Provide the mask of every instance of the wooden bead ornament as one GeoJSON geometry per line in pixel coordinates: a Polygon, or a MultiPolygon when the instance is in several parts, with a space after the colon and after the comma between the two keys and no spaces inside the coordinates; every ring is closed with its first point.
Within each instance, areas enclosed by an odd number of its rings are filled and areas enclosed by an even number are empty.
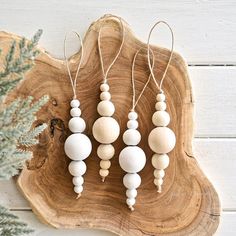
{"type": "Polygon", "coordinates": [[[109,173],[109,169],[111,165],[110,159],[114,156],[115,152],[114,148],[111,144],[116,141],[119,136],[120,132],[120,127],[117,121],[112,117],[115,112],[115,107],[111,100],[110,88],[107,80],[108,74],[118,57],[120,53],[124,43],[124,28],[122,20],[119,18],[120,23],[122,32],[122,41],[119,49],[115,57],[112,62],[108,67],[106,71],[104,70],[104,66],[101,49],[101,28],[98,36],[98,47],[99,55],[103,76],[103,81],[100,87],[100,101],[97,106],[97,111],[100,116],[94,123],[92,128],[92,132],[94,137],[100,144],[97,150],[97,156],[101,159],[100,164],[100,169],[99,173],[102,179],[102,182],[104,182],[109,173]]]}
{"type": "Polygon", "coordinates": [[[76,73],[74,80],[72,78],[71,72],[69,67],[69,63],[66,56],[66,46],[65,48],[66,36],[64,43],[64,53],[65,61],[74,96],[70,104],[71,107],[70,114],[73,117],[69,121],[68,125],[70,130],[72,133],[66,140],[64,145],[64,149],[67,156],[72,160],[69,165],[68,169],[70,173],[73,177],[72,181],[74,185],[74,191],[77,195],[77,199],[80,197],[83,190],[83,186],[84,180],[83,176],[85,173],[87,168],[85,163],[83,160],[87,158],[90,154],[92,150],[92,145],[90,139],[83,133],[86,127],[86,124],[83,118],[81,118],[80,102],[77,98],[76,93],[76,83],[82,60],[83,56],[83,46],[82,41],[80,36],[77,32],[73,32],[78,36],[81,44],[81,57],[76,73]]]}
{"type": "Polygon", "coordinates": [[[132,106],[131,110],[128,114],[127,130],[123,133],[123,141],[127,146],[120,152],[119,157],[119,163],[122,169],[127,172],[123,178],[123,183],[126,188],[126,198],[127,196],[126,203],[132,212],[136,201],[137,192],[137,188],[141,185],[141,178],[138,173],[144,168],[146,161],[146,156],[144,152],[141,148],[137,146],[141,140],[141,133],[137,130],[138,126],[138,114],[134,111],[151,78],[150,75],[148,79],[141,92],[139,96],[136,101],[135,85],[134,72],[134,67],[137,56],[143,48],[140,48],[136,53],[133,60],[132,67],[132,73],[131,77],[133,94],[132,101],[132,106]]]}
{"type": "Polygon", "coordinates": [[[165,175],[164,169],[168,168],[169,162],[169,157],[167,153],[171,152],[175,146],[176,142],[176,138],[174,133],[171,129],[167,127],[170,122],[170,117],[166,109],[166,98],[162,88],[163,81],[165,77],[170,64],[171,58],[172,60],[174,41],[174,37],[173,32],[171,28],[167,23],[163,21],[158,21],[160,22],[155,23],[151,29],[148,38],[148,61],[149,67],[152,77],[157,87],[158,92],[156,98],[156,102],[155,107],[156,111],[152,117],[152,122],[156,127],[150,133],[148,139],[148,143],[151,150],[155,153],[152,157],[152,164],[155,169],[154,172],[154,183],[157,187],[157,192],[161,193],[162,189],[163,179],[165,175]],[[162,23],[166,25],[170,29],[172,37],[172,43],[170,56],[166,67],[162,77],[159,85],[156,79],[154,73],[153,68],[150,61],[150,45],[149,43],[152,31],[157,25],[162,23]]]}

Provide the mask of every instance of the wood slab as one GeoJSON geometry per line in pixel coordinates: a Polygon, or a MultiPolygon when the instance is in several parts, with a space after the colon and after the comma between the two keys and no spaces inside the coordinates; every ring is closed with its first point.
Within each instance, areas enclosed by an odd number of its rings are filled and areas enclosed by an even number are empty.
{"type": "MultiPolygon", "coordinates": [[[[81,103],[82,115],[87,124],[86,134],[91,138],[93,145],[93,152],[86,162],[88,169],[85,175],[84,193],[78,201],[73,190],[72,178],[67,169],[70,161],[63,151],[64,142],[69,133],[68,127],[70,103],[72,93],[64,62],[60,60],[53,58],[43,50],[41,54],[36,61],[36,65],[23,82],[9,96],[8,101],[20,96],[33,95],[36,99],[45,94],[49,94],[51,98],[49,103],[38,113],[38,119],[34,125],[43,122],[48,123],[48,128],[39,138],[39,143],[33,150],[33,156],[21,173],[17,182],[19,187],[32,206],[33,210],[43,222],[58,228],[95,228],[107,230],[119,235],[137,236],[164,235],[212,235],[216,230],[219,223],[220,213],[220,205],[217,193],[200,168],[192,152],[193,126],[193,98],[192,89],[185,62],[179,54],[175,53],[163,85],[167,100],[167,110],[171,117],[170,128],[174,130],[177,140],[176,147],[170,154],[170,165],[166,171],[162,194],[157,194],[153,181],[153,168],[151,164],[152,151],[148,148],[147,139],[148,135],[153,127],[151,117],[154,111],[156,88],[153,82],[150,83],[137,107],[137,111],[139,115],[139,129],[142,134],[141,146],[147,154],[147,164],[141,172],[142,183],[138,191],[137,201],[134,212],[129,211],[125,203],[125,188],[122,183],[124,173],[119,166],[118,159],[119,151],[125,146],[120,135],[119,139],[114,143],[116,154],[112,161],[110,174],[103,184],[98,173],[99,167],[99,159],[96,154],[97,144],[92,135],[92,126],[98,115],[96,109],[99,99],[99,87],[102,80],[102,75],[97,46],[97,38],[100,25],[105,23],[108,27],[103,30],[102,48],[106,66],[110,62],[119,46],[121,38],[119,24],[116,18],[110,15],[106,15],[91,25],[86,34],[84,41],[85,54],[80,75],[80,82],[77,89],[81,103]]],[[[135,51],[145,44],[140,42],[134,35],[127,24],[125,24],[126,37],[124,47],[109,76],[112,98],[116,108],[115,116],[121,127],[121,135],[125,131],[128,113],[131,103],[131,65],[135,51]]],[[[145,52],[137,58],[136,75],[137,90],[140,91],[149,73],[145,52]]],[[[169,57],[169,50],[158,47],[153,47],[156,57],[156,65],[155,70],[160,78],[169,57]]],[[[6,46],[12,38],[19,40],[18,36],[1,32],[0,39],[6,46]]],[[[81,54],[77,53],[69,59],[74,73],[81,54]]]]}

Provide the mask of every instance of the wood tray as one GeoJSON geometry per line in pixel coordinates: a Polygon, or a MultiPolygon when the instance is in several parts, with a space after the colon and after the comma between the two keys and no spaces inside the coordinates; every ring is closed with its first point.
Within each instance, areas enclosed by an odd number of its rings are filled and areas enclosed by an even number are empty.
{"type": "MultiPolygon", "coordinates": [[[[99,167],[99,160],[96,154],[98,144],[94,139],[91,132],[93,123],[98,117],[96,109],[99,99],[99,87],[102,80],[101,68],[98,55],[97,43],[98,31],[103,22],[108,26],[103,31],[103,40],[102,47],[106,66],[111,60],[120,43],[120,30],[118,20],[109,14],[90,25],[84,40],[85,55],[80,75],[80,82],[77,87],[82,110],[82,117],[86,120],[87,126],[86,132],[93,142],[93,151],[91,155],[86,161],[88,168],[85,178],[84,191],[82,196],[78,201],[73,191],[72,178],[67,169],[70,160],[66,156],[63,149],[65,139],[69,133],[68,126],[70,103],[72,93],[64,62],[60,60],[53,58],[43,50],[41,54],[36,61],[36,65],[16,90],[9,96],[9,100],[22,96],[33,95],[36,99],[45,94],[49,94],[51,98],[49,103],[38,113],[38,120],[35,125],[42,122],[48,123],[48,128],[39,138],[40,143],[34,148],[33,157],[21,173],[17,182],[19,187],[30,204],[33,210],[43,222],[58,228],[93,228],[104,229],[120,235],[137,236],[146,235],[212,235],[216,230],[219,223],[220,207],[218,196],[212,185],[202,172],[192,152],[193,126],[193,95],[186,64],[180,55],[175,52],[163,86],[167,99],[167,109],[171,117],[171,122],[170,126],[176,134],[177,142],[175,149],[170,153],[170,165],[166,171],[162,194],[157,194],[153,181],[153,168],[151,164],[152,153],[147,144],[147,137],[153,127],[151,117],[154,111],[156,88],[152,81],[149,85],[137,108],[142,136],[141,147],[145,150],[147,157],[147,164],[141,173],[142,184],[138,191],[137,202],[134,213],[128,209],[125,203],[125,189],[122,183],[123,172],[118,163],[118,153],[125,146],[121,137],[114,143],[116,154],[112,161],[109,178],[103,184],[98,173],[99,167]]],[[[116,108],[115,117],[119,122],[122,134],[126,130],[127,115],[131,102],[131,63],[136,50],[145,45],[134,36],[127,24],[125,24],[126,37],[124,47],[109,76],[112,98],[116,108]]],[[[139,93],[149,73],[145,53],[137,58],[136,82],[139,93]]],[[[160,78],[169,57],[169,50],[158,47],[152,47],[156,55],[156,71],[160,78]]],[[[1,33],[0,38],[1,42],[8,42],[14,38],[18,41],[19,37],[11,34],[1,33]]],[[[69,59],[74,72],[80,56],[79,52],[69,59]]]]}

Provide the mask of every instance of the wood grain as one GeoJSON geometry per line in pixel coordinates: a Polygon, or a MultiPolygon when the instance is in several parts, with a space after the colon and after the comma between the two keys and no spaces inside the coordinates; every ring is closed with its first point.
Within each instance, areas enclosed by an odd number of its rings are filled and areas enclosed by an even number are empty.
{"type": "MultiPolygon", "coordinates": [[[[117,27],[117,22],[115,18],[107,16],[92,24],[85,37],[84,44],[86,54],[81,72],[81,77],[78,89],[83,115],[87,123],[87,133],[93,141],[94,150],[87,162],[88,170],[85,177],[85,188],[82,199],[76,200],[72,188],[71,177],[67,170],[69,161],[63,150],[63,144],[68,132],[67,124],[69,119],[69,103],[71,96],[71,91],[63,62],[55,59],[43,52],[39,58],[35,67],[18,89],[14,91],[9,99],[13,99],[17,96],[30,94],[38,98],[47,92],[51,97],[51,101],[38,115],[38,122],[48,122],[50,128],[40,136],[40,144],[35,148],[33,158],[24,169],[18,179],[18,185],[32,206],[33,211],[38,215],[41,220],[56,227],[72,228],[76,227],[105,229],[120,235],[153,235],[170,233],[174,235],[211,235],[217,228],[219,221],[220,209],[218,197],[213,187],[201,171],[193,157],[191,145],[192,137],[192,113],[193,109],[191,85],[188,76],[185,61],[175,52],[164,86],[167,98],[168,110],[172,118],[171,128],[175,131],[177,142],[175,150],[170,154],[171,160],[165,179],[164,192],[158,196],[153,185],[152,168],[150,161],[142,172],[143,183],[140,188],[135,212],[131,213],[125,205],[125,190],[121,183],[123,174],[118,164],[118,150],[112,164],[111,173],[105,184],[101,183],[98,175],[99,163],[95,152],[97,144],[93,139],[91,133],[92,124],[97,117],[96,108],[99,96],[99,85],[101,81],[101,73],[97,50],[97,33],[101,23],[105,21],[110,27],[106,29],[106,34],[103,40],[105,46],[103,50],[106,61],[115,53],[111,50],[118,46],[120,37],[117,27]]],[[[135,51],[143,44],[133,36],[128,26],[126,24],[126,41],[121,54],[109,77],[113,102],[116,107],[116,118],[120,124],[122,132],[125,130],[126,118],[131,102],[130,65],[135,51]]],[[[139,114],[140,130],[143,136],[141,145],[150,160],[151,154],[146,142],[148,134],[152,127],[151,122],[151,115],[154,111],[155,95],[155,85],[151,83],[137,109],[139,114]]],[[[149,71],[145,63],[145,56],[138,58],[138,74],[137,85],[139,92],[149,71]]],[[[156,73],[162,73],[168,59],[169,51],[155,46],[154,51],[158,54],[156,73]]],[[[79,58],[79,53],[70,59],[71,66],[75,69],[75,64],[79,58]]],[[[115,149],[120,150],[124,145],[120,138],[115,144],[115,149]]],[[[1,33],[1,38],[17,37],[1,33]]]]}

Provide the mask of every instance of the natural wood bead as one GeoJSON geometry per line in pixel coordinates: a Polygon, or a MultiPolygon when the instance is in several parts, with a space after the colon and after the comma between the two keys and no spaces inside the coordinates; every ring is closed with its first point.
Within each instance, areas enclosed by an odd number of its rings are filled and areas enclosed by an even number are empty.
{"type": "Polygon", "coordinates": [[[127,123],[127,128],[130,129],[137,129],[138,127],[138,121],[136,120],[129,120],[127,123]]]}
{"type": "Polygon", "coordinates": [[[167,168],[169,164],[169,158],[167,154],[154,154],[152,157],[152,164],[154,167],[155,168],[159,170],[161,170],[167,168]]]}
{"type": "Polygon", "coordinates": [[[99,142],[103,144],[109,144],[114,142],[118,137],[120,132],[120,128],[119,125],[115,119],[111,117],[99,117],[101,118],[97,119],[93,125],[92,131],[93,133],[94,138],[99,142]]]}
{"type": "Polygon", "coordinates": [[[101,159],[100,164],[101,169],[109,169],[111,165],[111,162],[108,160],[102,160],[101,159]]]}
{"type": "Polygon", "coordinates": [[[157,186],[159,186],[163,184],[163,179],[161,178],[157,179],[156,177],[154,180],[154,184],[157,186]]]}
{"type": "Polygon", "coordinates": [[[125,131],[123,135],[123,140],[126,145],[136,145],[140,142],[141,138],[141,135],[139,131],[134,129],[129,129],[125,131]]]}
{"type": "Polygon", "coordinates": [[[128,189],[135,189],[139,187],[141,183],[141,176],[140,178],[139,174],[135,173],[130,173],[126,174],[123,178],[123,182],[124,186],[128,189]]]}
{"type": "Polygon", "coordinates": [[[155,104],[155,109],[158,111],[164,110],[162,111],[166,110],[166,103],[164,102],[158,102],[155,104]]]}
{"type": "Polygon", "coordinates": [[[78,99],[74,99],[70,102],[70,106],[73,108],[78,108],[80,105],[80,101],[78,99]]]}
{"type": "Polygon", "coordinates": [[[136,112],[132,111],[133,112],[129,112],[128,116],[129,120],[136,120],[138,118],[138,114],[136,112]]]}
{"type": "Polygon", "coordinates": [[[108,92],[102,92],[100,95],[100,99],[103,100],[110,100],[111,98],[111,94],[108,92]]]}
{"type": "Polygon", "coordinates": [[[74,109],[73,107],[70,111],[70,115],[73,117],[79,117],[81,114],[81,109],[76,107],[74,109]]]}
{"type": "Polygon", "coordinates": [[[135,198],[137,195],[137,190],[135,189],[128,189],[127,188],[126,193],[127,198],[135,198]]]}
{"type": "Polygon", "coordinates": [[[135,205],[136,200],[134,199],[136,198],[127,198],[126,202],[128,206],[132,206],[135,205]]]}
{"type": "Polygon", "coordinates": [[[105,83],[104,83],[100,85],[100,90],[103,92],[105,92],[109,91],[109,85],[105,83]]]}
{"type": "Polygon", "coordinates": [[[100,115],[103,116],[112,116],[114,114],[115,110],[115,108],[112,102],[110,101],[104,100],[106,101],[103,101],[99,102],[98,107],[97,105],[97,110],[100,115]]]}
{"type": "Polygon", "coordinates": [[[159,102],[164,102],[165,100],[165,95],[162,93],[158,94],[157,93],[156,100],[159,102]]]}
{"type": "MultiPolygon", "coordinates": [[[[165,175],[165,171],[162,169],[156,169],[155,168],[154,173],[155,178],[163,178],[165,175]]],[[[155,164],[156,166],[156,163],[155,164]]]]}
{"type": "Polygon", "coordinates": [[[86,123],[85,123],[84,119],[83,119],[80,117],[74,117],[70,119],[68,125],[71,132],[76,133],[80,133],[84,131],[86,127],[86,123]]]}
{"type": "Polygon", "coordinates": [[[163,153],[168,153],[174,148],[176,140],[175,135],[173,131],[167,127],[157,127],[151,131],[148,137],[148,143],[151,149],[156,153],[162,154],[163,153]]]}
{"type": "Polygon", "coordinates": [[[98,147],[97,151],[97,155],[98,155],[100,159],[104,160],[108,160],[112,158],[113,157],[115,153],[115,149],[114,149],[113,145],[109,144],[100,144],[98,147]]]}
{"type": "Polygon", "coordinates": [[[163,126],[163,127],[168,125],[170,121],[170,117],[168,113],[165,111],[157,111],[153,114],[152,119],[152,121],[155,126],[163,126]]]}
{"type": "Polygon", "coordinates": [[[109,170],[107,169],[100,169],[99,172],[100,176],[105,178],[106,177],[109,175],[109,170]]]}
{"type": "Polygon", "coordinates": [[[83,185],[84,181],[84,178],[81,176],[76,176],[74,177],[73,177],[72,181],[74,185],[79,185],[77,186],[82,185],[83,185]]]}
{"type": "Polygon", "coordinates": [[[79,194],[80,193],[84,192],[83,191],[83,186],[81,185],[79,186],[74,186],[74,191],[79,194]]]}
{"type": "Polygon", "coordinates": [[[86,165],[84,161],[71,161],[68,168],[71,175],[76,176],[80,176],[85,174],[87,168],[86,165]]]}

